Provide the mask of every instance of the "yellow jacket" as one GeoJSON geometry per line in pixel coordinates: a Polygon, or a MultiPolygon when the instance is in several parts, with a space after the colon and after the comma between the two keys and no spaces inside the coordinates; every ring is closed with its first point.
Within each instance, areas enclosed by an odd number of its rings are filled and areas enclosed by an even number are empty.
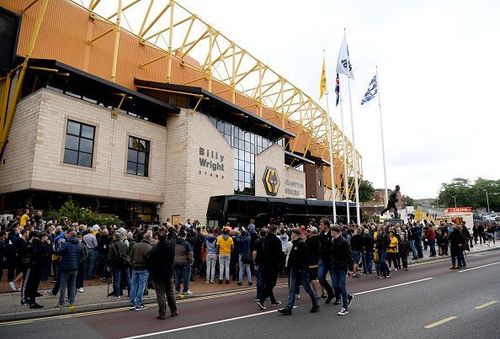
{"type": "Polygon", "coordinates": [[[398,253],[398,241],[397,237],[394,236],[390,238],[390,242],[389,247],[387,250],[388,253],[398,253]]]}

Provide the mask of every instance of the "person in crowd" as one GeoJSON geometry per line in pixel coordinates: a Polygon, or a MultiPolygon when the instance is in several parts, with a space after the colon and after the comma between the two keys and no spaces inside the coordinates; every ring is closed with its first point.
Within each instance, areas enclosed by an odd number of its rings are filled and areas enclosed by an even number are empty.
{"type": "Polygon", "coordinates": [[[364,249],[363,258],[363,273],[367,274],[371,274],[372,272],[372,261],[374,250],[374,240],[368,229],[364,229],[363,242],[363,251],[364,249]]]}
{"type": "Polygon", "coordinates": [[[267,235],[267,229],[261,229],[259,233],[259,238],[254,242],[254,246],[252,254],[253,261],[254,265],[254,269],[256,274],[256,297],[253,301],[260,301],[263,292],[264,284],[264,262],[263,258],[264,254],[264,240],[267,235]]]}
{"type": "Polygon", "coordinates": [[[206,283],[214,284],[217,260],[217,238],[214,234],[212,227],[208,231],[208,235],[206,236],[204,241],[204,245],[203,245],[206,250],[206,283]]]}
{"type": "Polygon", "coordinates": [[[99,254],[98,243],[97,239],[94,233],[94,229],[96,233],[98,229],[100,229],[98,225],[93,225],[92,230],[84,233],[82,241],[87,248],[88,252],[88,262],[85,268],[85,273],[84,275],[85,279],[91,279],[95,277],[96,266],[99,254]]]}
{"type": "Polygon", "coordinates": [[[175,263],[174,267],[175,271],[175,288],[177,293],[180,293],[180,286],[182,282],[183,288],[183,295],[190,295],[193,293],[189,290],[190,276],[190,268],[194,262],[193,251],[192,247],[186,240],[186,232],[181,229],[176,240],[175,253],[175,263]]]}
{"type": "Polygon", "coordinates": [[[322,288],[320,283],[318,279],[318,266],[319,258],[320,240],[317,228],[313,225],[310,230],[310,233],[305,242],[307,248],[308,268],[309,277],[311,285],[317,297],[323,297],[322,288]]]}
{"type": "Polygon", "coordinates": [[[422,227],[416,223],[414,223],[412,229],[412,230],[414,234],[415,242],[415,246],[417,254],[418,255],[411,260],[415,260],[423,258],[422,240],[422,227]]]}
{"type": "Polygon", "coordinates": [[[243,275],[244,271],[247,279],[248,286],[253,286],[251,270],[251,265],[253,261],[250,246],[250,236],[243,227],[240,234],[237,238],[238,260],[239,269],[238,284],[241,287],[243,283],[243,275]]]}
{"type": "Polygon", "coordinates": [[[335,304],[340,304],[340,296],[335,294],[333,289],[328,282],[326,278],[329,271],[330,273],[330,277],[333,279],[331,268],[331,255],[332,239],[330,229],[330,222],[326,219],[320,221],[319,226],[320,236],[319,234],[320,240],[319,256],[318,267],[318,277],[321,285],[326,292],[327,296],[325,303],[328,304],[331,302],[334,297],[336,297],[335,304]]]}
{"type": "MultiPolygon", "coordinates": [[[[490,246],[492,242],[494,246],[496,243],[496,235],[495,237],[496,228],[494,224],[492,223],[491,222],[487,229],[486,234],[488,238],[488,242],[487,245],[490,246]]],[[[466,229],[465,225],[463,225],[463,230],[464,228],[466,229]]]]}
{"type": "Polygon", "coordinates": [[[60,285],[59,303],[55,306],[63,307],[65,298],[66,290],[68,290],[69,307],[70,309],[74,308],[76,289],[76,279],[78,267],[83,255],[79,242],[76,236],[76,232],[71,228],[66,231],[65,236],[65,241],[60,246],[57,251],[57,253],[60,257],[59,271],[60,285]]]}
{"type": "Polygon", "coordinates": [[[250,219],[250,221],[247,228],[250,235],[251,236],[256,233],[255,219],[254,221],[254,219],[250,219]]]}
{"type": "Polygon", "coordinates": [[[398,265],[399,249],[398,247],[399,243],[398,239],[395,234],[396,233],[393,230],[389,231],[389,245],[387,249],[387,258],[389,269],[391,268],[391,264],[393,263],[394,265],[394,269],[397,270],[401,268],[398,265]]]}
{"type": "Polygon", "coordinates": [[[31,310],[32,309],[39,309],[44,307],[36,302],[36,298],[39,294],[38,289],[41,280],[44,258],[43,244],[40,239],[41,234],[37,230],[30,233],[30,240],[27,247],[27,256],[28,260],[26,262],[27,268],[24,281],[25,287],[25,299],[31,310]]]}
{"type": "Polygon", "coordinates": [[[458,226],[457,225],[453,226],[453,227],[452,231],[449,236],[450,248],[451,253],[452,267],[449,269],[457,269],[462,267],[460,259],[460,254],[462,251],[464,242],[464,238],[458,226]]]}
{"type": "MultiPolygon", "coordinates": [[[[289,241],[289,237],[285,230],[282,223],[281,223],[281,227],[279,229],[278,234],[278,238],[280,239],[282,247],[282,252],[280,264],[280,276],[283,276],[285,271],[285,253],[287,245],[289,241]]],[[[305,229],[303,233],[301,231],[301,237],[302,235],[304,240],[305,239],[305,229]]]]}
{"type": "Polygon", "coordinates": [[[389,268],[386,263],[387,257],[387,250],[389,246],[389,239],[385,231],[384,226],[380,225],[378,228],[377,233],[376,246],[378,254],[379,266],[380,274],[379,278],[387,278],[387,279],[391,277],[389,268]]]}
{"type": "MultiPolygon", "coordinates": [[[[8,273],[9,282],[9,287],[15,291],[19,291],[23,292],[19,286],[23,279],[24,273],[27,269],[26,265],[22,261],[22,259],[25,255],[29,233],[27,229],[23,229],[19,232],[17,228],[13,230],[12,229],[9,238],[9,248],[11,245],[13,256],[12,271],[10,266],[8,273]],[[16,274],[14,279],[14,269],[16,274]]],[[[21,304],[26,304],[22,295],[21,304]]]]}
{"type": "Polygon", "coordinates": [[[428,245],[430,249],[430,257],[435,257],[436,255],[435,245],[436,243],[436,234],[433,226],[432,225],[428,227],[425,234],[428,242],[428,245]]]}
{"type": "Polygon", "coordinates": [[[114,295],[116,301],[120,301],[124,286],[128,286],[129,282],[129,273],[130,261],[128,247],[124,240],[124,235],[118,231],[113,232],[113,240],[109,246],[108,255],[109,269],[113,277],[113,290],[112,295],[114,295]]]}
{"type": "Polygon", "coordinates": [[[158,235],[158,242],[151,250],[149,254],[147,264],[149,272],[151,275],[156,295],[159,312],[157,319],[162,320],[166,319],[166,312],[167,302],[171,313],[171,316],[174,317],[178,315],[174,290],[174,283],[173,278],[176,247],[176,233],[171,226],[172,231],[168,232],[168,240],[166,231],[164,228],[160,228],[158,235]]]}
{"type": "Polygon", "coordinates": [[[280,301],[276,300],[273,290],[276,284],[279,271],[280,260],[282,252],[281,240],[276,236],[277,232],[277,225],[271,224],[263,244],[263,253],[261,265],[262,265],[264,283],[263,290],[257,305],[262,310],[266,310],[264,303],[268,297],[271,301],[271,305],[281,305],[280,301]]]}
{"type": "Polygon", "coordinates": [[[222,235],[218,236],[216,246],[217,244],[217,251],[219,255],[218,260],[219,258],[219,284],[222,284],[225,279],[226,284],[229,284],[229,269],[231,257],[231,253],[234,248],[234,240],[229,234],[228,228],[224,227],[222,230],[222,235]]]}
{"type": "Polygon", "coordinates": [[[408,239],[407,241],[407,236],[404,232],[402,235],[402,240],[399,246],[399,255],[401,259],[402,263],[402,266],[403,270],[408,271],[408,257],[411,250],[411,249],[408,239]]]}
{"type": "Polygon", "coordinates": [[[355,230],[355,231],[351,238],[350,244],[352,252],[354,267],[354,277],[356,278],[360,276],[359,273],[359,266],[360,264],[363,251],[363,238],[362,233],[363,231],[361,227],[360,227],[355,230]]]}
{"type": "Polygon", "coordinates": [[[4,264],[6,260],[6,243],[8,240],[8,235],[6,231],[2,230],[0,232],[0,281],[1,281],[3,274],[4,264]]]}
{"type": "Polygon", "coordinates": [[[22,230],[26,226],[30,219],[30,210],[28,209],[24,209],[23,212],[24,212],[22,216],[20,218],[19,222],[19,226],[22,230]]]}
{"type": "Polygon", "coordinates": [[[332,283],[341,296],[342,302],[342,308],[338,313],[339,316],[343,316],[349,314],[349,308],[353,299],[353,295],[347,292],[347,276],[353,276],[353,263],[351,250],[349,245],[345,239],[341,235],[341,231],[338,225],[331,226],[332,240],[332,268],[333,278],[332,283]]]}
{"type": "Polygon", "coordinates": [[[292,229],[292,248],[288,259],[289,275],[289,289],[288,302],[286,307],[278,310],[278,312],[284,315],[291,315],[293,307],[294,307],[296,298],[296,291],[299,285],[302,285],[304,289],[311,299],[312,304],[311,313],[315,313],[319,311],[318,301],[316,295],[312,289],[310,283],[308,271],[308,262],[307,247],[304,241],[301,237],[300,229],[292,229]]]}
{"type": "Polygon", "coordinates": [[[152,232],[148,230],[144,233],[142,241],[135,244],[132,248],[130,254],[132,269],[130,297],[130,310],[142,311],[148,308],[143,303],[143,297],[144,291],[147,285],[149,274],[147,267],[148,256],[152,248],[151,244],[152,232]]]}
{"type": "Polygon", "coordinates": [[[76,284],[76,288],[78,292],[83,293],[84,291],[84,274],[87,263],[88,265],[89,254],[89,250],[87,246],[83,243],[83,238],[81,233],[78,233],[77,236],[82,253],[81,259],[80,260],[78,269],[77,274],[76,284]]]}

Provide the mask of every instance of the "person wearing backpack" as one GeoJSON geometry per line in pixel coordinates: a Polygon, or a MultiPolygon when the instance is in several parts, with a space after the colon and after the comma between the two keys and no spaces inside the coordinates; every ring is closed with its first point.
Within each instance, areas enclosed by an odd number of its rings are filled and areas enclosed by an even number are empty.
{"type": "Polygon", "coordinates": [[[78,233],[77,237],[79,241],[79,245],[80,247],[82,252],[82,256],[80,260],[77,275],[76,287],[80,293],[84,293],[84,287],[83,289],[85,270],[87,261],[89,258],[89,251],[90,251],[84,242],[83,238],[81,233],[78,233]]]}
{"type": "Polygon", "coordinates": [[[214,234],[213,229],[209,229],[209,233],[204,241],[203,246],[206,250],[206,283],[214,284],[217,259],[217,248],[216,244],[217,242],[217,238],[214,234]]]}
{"type": "Polygon", "coordinates": [[[243,272],[245,272],[249,286],[253,285],[250,265],[253,263],[253,260],[250,248],[250,236],[243,227],[240,235],[237,237],[238,259],[239,266],[238,285],[242,287],[243,279],[243,272]]]}
{"type": "Polygon", "coordinates": [[[113,233],[113,242],[109,245],[108,258],[109,267],[107,268],[112,272],[113,280],[113,291],[112,293],[115,297],[115,301],[120,301],[122,293],[122,286],[128,286],[128,276],[129,268],[131,264],[130,259],[128,255],[128,247],[126,243],[122,240],[121,232],[117,231],[113,233]],[[122,280],[127,284],[121,284],[122,280]]]}

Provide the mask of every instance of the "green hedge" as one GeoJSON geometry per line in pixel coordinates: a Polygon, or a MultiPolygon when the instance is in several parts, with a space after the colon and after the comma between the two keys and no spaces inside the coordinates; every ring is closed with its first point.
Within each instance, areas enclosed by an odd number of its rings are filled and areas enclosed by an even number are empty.
{"type": "Polygon", "coordinates": [[[112,217],[94,212],[86,208],[80,207],[76,205],[73,201],[69,200],[70,201],[65,202],[61,208],[57,210],[50,210],[45,213],[46,220],[56,220],[60,221],[66,217],[70,222],[74,223],[85,224],[91,226],[95,224],[102,225],[116,225],[121,226],[125,223],[117,217],[112,217]]]}

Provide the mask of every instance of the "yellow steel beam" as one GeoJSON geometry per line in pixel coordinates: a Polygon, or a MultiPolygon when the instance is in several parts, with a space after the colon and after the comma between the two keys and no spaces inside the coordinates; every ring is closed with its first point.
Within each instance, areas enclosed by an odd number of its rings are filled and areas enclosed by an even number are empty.
{"type": "Polygon", "coordinates": [[[111,80],[112,82],[116,82],[116,74],[118,59],[119,48],[120,38],[120,25],[122,14],[122,0],[118,0],[118,13],[116,17],[115,34],[114,44],[113,55],[112,65],[111,76],[111,80]]]}
{"type": "Polygon", "coordinates": [[[115,31],[115,27],[112,28],[105,32],[92,39],[88,41],[87,42],[88,45],[90,45],[94,42],[100,39],[110,33],[114,31],[115,31]]]}
{"type": "Polygon", "coordinates": [[[35,4],[40,0],[35,0],[33,1],[27,6],[22,10],[22,14],[23,14],[27,11],[35,4]]]}
{"type": "MultiPolygon", "coordinates": [[[[132,2],[122,8],[122,12],[127,10],[129,8],[141,1],[143,0],[133,0],[132,2]]],[[[118,15],[118,10],[111,15],[106,18],[107,20],[111,20],[113,18],[118,15]]]]}
{"type": "Polygon", "coordinates": [[[170,22],[169,39],[168,43],[167,64],[167,83],[171,82],[172,64],[172,60],[173,54],[172,56],[173,47],[172,49],[173,36],[174,14],[174,0],[170,0],[170,22]]]}
{"type": "Polygon", "coordinates": [[[140,32],[139,31],[139,35],[142,39],[143,38],[145,34],[149,31],[160,18],[169,8],[171,6],[171,2],[168,3],[160,12],[146,28],[140,32]]]}
{"type": "Polygon", "coordinates": [[[141,26],[139,30],[139,36],[143,37],[143,33],[144,27],[151,11],[154,0],[150,0],[149,4],[144,17],[142,21],[141,26]]]}

